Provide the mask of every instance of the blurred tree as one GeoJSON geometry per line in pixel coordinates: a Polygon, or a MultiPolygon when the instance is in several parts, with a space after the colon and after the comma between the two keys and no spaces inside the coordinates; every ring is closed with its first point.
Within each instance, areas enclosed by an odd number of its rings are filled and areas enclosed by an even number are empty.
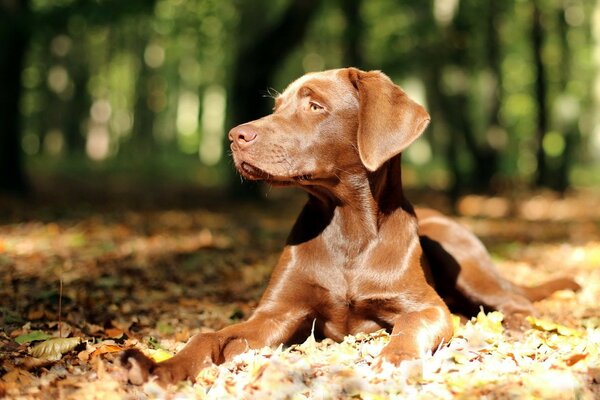
{"type": "Polygon", "coordinates": [[[353,66],[358,68],[365,69],[361,46],[361,41],[364,36],[363,20],[361,14],[361,10],[362,0],[340,0],[340,5],[346,19],[344,37],[344,58],[345,66],[353,66]]]}
{"type": "MultiPolygon", "coordinates": [[[[484,4],[472,1],[461,1],[456,15],[451,25],[451,34],[454,38],[454,42],[451,48],[450,60],[457,66],[464,79],[477,74],[480,63],[478,59],[479,54],[474,51],[473,46],[469,47],[469,41],[476,41],[480,36],[475,30],[482,29],[483,37],[486,37],[486,47],[488,52],[490,69],[494,74],[493,80],[497,82],[499,78],[496,74],[499,68],[499,43],[495,28],[490,29],[477,23],[480,19],[480,15],[484,15],[486,24],[497,28],[498,10],[496,4],[498,0],[491,0],[484,4]]],[[[471,102],[476,101],[468,90],[472,81],[467,80],[464,88],[460,88],[448,100],[448,111],[455,115],[448,115],[449,120],[454,121],[454,127],[459,129],[469,154],[472,160],[472,166],[467,175],[455,180],[455,184],[464,187],[469,186],[476,191],[481,192],[490,191],[493,176],[498,172],[498,152],[491,147],[483,135],[478,136],[477,127],[470,118],[471,102]],[[465,181],[470,184],[464,186],[465,181]]],[[[497,104],[490,112],[489,124],[499,124],[497,104]]],[[[495,93],[497,98],[501,93],[495,93]]],[[[488,127],[481,133],[486,133],[488,127]]]]}
{"type": "Polygon", "coordinates": [[[485,23],[486,27],[486,39],[485,44],[487,59],[487,65],[493,76],[493,88],[492,101],[490,107],[488,126],[493,127],[498,127],[501,125],[500,120],[500,109],[503,97],[502,88],[502,78],[501,65],[502,59],[500,38],[499,35],[501,24],[501,20],[503,16],[503,11],[499,0],[489,0],[487,6],[485,23]]]}
{"type": "Polygon", "coordinates": [[[30,36],[28,24],[30,9],[28,0],[0,0],[0,7],[0,157],[0,191],[7,191],[19,194],[24,194],[28,188],[23,168],[20,138],[21,132],[19,107],[21,96],[21,73],[23,66],[24,58],[30,36]]]}
{"type": "Polygon", "coordinates": [[[550,187],[551,177],[548,172],[546,155],[543,144],[546,133],[548,129],[547,104],[547,85],[546,68],[543,59],[542,51],[543,51],[544,32],[542,22],[542,14],[538,0],[532,1],[532,13],[531,36],[532,49],[534,57],[535,75],[535,88],[534,95],[537,107],[537,112],[536,135],[535,135],[537,150],[536,149],[537,171],[535,179],[535,185],[550,187]]]}
{"type": "MultiPolygon", "coordinates": [[[[22,152],[20,140],[21,131],[19,106],[22,92],[21,79],[24,59],[31,35],[40,32],[56,34],[64,32],[68,24],[75,16],[93,24],[105,24],[114,23],[120,18],[141,13],[154,7],[155,0],[137,0],[125,2],[118,0],[95,2],[78,1],[64,2],[59,5],[43,7],[35,13],[31,12],[29,0],[1,0],[0,5],[0,88],[0,119],[4,128],[0,135],[0,189],[23,194],[28,190],[22,163],[22,152]]],[[[82,116],[80,111],[73,118],[78,119],[82,116]]]]}
{"type": "MultiPolygon", "coordinates": [[[[280,18],[268,26],[264,27],[261,34],[241,47],[238,51],[233,66],[233,77],[231,87],[230,104],[231,114],[231,126],[254,120],[267,114],[271,103],[257,101],[261,93],[267,93],[277,70],[289,54],[302,42],[308,26],[311,20],[315,15],[321,0],[292,0],[282,14],[280,18]]],[[[236,184],[234,188],[250,194],[257,194],[256,185],[241,185],[236,184]]],[[[242,7],[242,20],[247,9],[242,7]]],[[[243,24],[239,26],[246,28],[249,24],[243,24]]],[[[240,32],[239,35],[245,35],[249,32],[240,32]]]]}
{"type": "Polygon", "coordinates": [[[137,71],[135,85],[135,99],[132,135],[135,140],[136,148],[140,150],[144,156],[149,156],[153,148],[155,148],[155,143],[153,136],[156,113],[150,107],[152,99],[152,78],[153,74],[147,63],[144,59],[144,54],[149,43],[147,38],[136,35],[137,63],[137,71]]]}
{"type": "Polygon", "coordinates": [[[77,154],[83,152],[85,147],[85,138],[82,126],[87,119],[91,105],[91,101],[87,87],[90,77],[89,68],[88,64],[81,61],[86,59],[86,50],[81,42],[78,41],[72,44],[72,53],[69,59],[69,70],[71,73],[73,84],[73,94],[67,106],[68,110],[65,123],[65,138],[67,151],[72,154],[77,154]]]}
{"type": "MultiPolygon", "coordinates": [[[[492,179],[498,172],[499,155],[497,150],[491,146],[486,136],[488,132],[499,128],[499,105],[501,101],[500,46],[497,30],[501,14],[496,0],[483,3],[465,0],[459,3],[456,14],[443,23],[438,22],[432,13],[429,20],[432,28],[440,31],[431,47],[423,51],[426,58],[423,63],[426,67],[425,81],[427,86],[428,101],[437,117],[433,122],[443,126],[448,136],[446,151],[446,158],[453,177],[449,191],[452,198],[457,198],[460,193],[466,190],[484,192],[492,190],[492,179]],[[491,103],[487,110],[481,107],[482,100],[476,97],[477,93],[472,87],[476,83],[474,78],[481,73],[482,67],[487,67],[494,88],[491,103]],[[474,108],[477,114],[488,114],[485,126],[478,127],[472,116],[474,108]],[[485,49],[482,54],[477,51],[481,48],[485,49]],[[487,60],[484,64],[481,59],[487,60]]],[[[431,13],[433,8],[426,10],[431,13]]]]}
{"type": "MultiPolygon", "coordinates": [[[[594,141],[592,117],[586,119],[592,96],[586,86],[594,67],[590,57],[593,47],[590,33],[592,4],[581,0],[555,1],[475,0],[380,0],[374,3],[361,0],[267,0],[224,2],[217,0],[135,0],[129,1],[35,0],[0,0],[0,51],[2,91],[0,146],[0,187],[18,192],[27,186],[20,165],[21,147],[33,161],[51,159],[67,169],[86,155],[104,166],[114,162],[146,166],[148,148],[155,161],[164,155],[169,163],[176,158],[193,163],[192,153],[201,155],[197,175],[213,184],[235,182],[228,160],[221,156],[228,143],[223,138],[223,128],[267,115],[272,104],[270,86],[280,88],[305,71],[353,65],[366,69],[381,69],[421,100],[424,96],[432,118],[431,130],[407,157],[408,168],[413,167],[420,183],[434,181],[435,188],[449,187],[454,197],[471,190],[482,192],[508,187],[504,183],[527,181],[559,190],[569,187],[570,170],[593,157],[573,157],[583,144],[594,141]],[[18,101],[23,121],[18,121],[18,101]],[[104,149],[91,155],[92,147],[104,149]]],[[[256,185],[235,185],[238,190],[256,192],[256,185]]]]}
{"type": "MultiPolygon", "coordinates": [[[[555,166],[556,174],[556,178],[550,182],[552,188],[560,192],[564,192],[570,186],[569,173],[572,167],[574,160],[574,152],[579,136],[579,132],[577,124],[577,119],[572,115],[561,115],[560,119],[557,123],[562,131],[562,137],[564,141],[564,148],[557,161],[558,165],[555,166]]],[[[571,66],[573,55],[570,47],[568,41],[569,28],[566,19],[566,9],[563,3],[563,7],[558,7],[556,14],[559,30],[559,35],[561,58],[563,62],[559,79],[560,91],[559,98],[567,102],[574,101],[569,93],[568,85],[571,78],[572,70],[571,66]]]]}

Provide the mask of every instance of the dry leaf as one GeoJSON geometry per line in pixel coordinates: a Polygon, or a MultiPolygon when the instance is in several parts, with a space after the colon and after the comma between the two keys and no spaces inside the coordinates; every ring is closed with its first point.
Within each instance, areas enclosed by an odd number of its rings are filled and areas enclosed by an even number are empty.
{"type": "Polygon", "coordinates": [[[106,336],[107,336],[111,338],[120,338],[122,335],[123,337],[124,332],[122,329],[116,328],[108,328],[105,330],[106,336]]]}
{"type": "Polygon", "coordinates": [[[30,383],[34,378],[32,374],[25,370],[18,368],[16,368],[2,376],[2,381],[9,383],[17,383],[22,385],[26,385],[30,383]]]}
{"type": "MultiPolygon", "coordinates": [[[[336,398],[388,399],[393,398],[436,399],[467,398],[526,398],[595,399],[600,378],[600,309],[597,302],[600,297],[600,226],[592,222],[560,224],[544,221],[529,226],[509,218],[466,220],[480,234],[511,246],[510,252],[498,247],[497,262],[502,273],[522,283],[541,282],[557,273],[573,276],[584,286],[580,292],[561,292],[534,305],[543,320],[518,336],[505,334],[498,314],[483,314],[462,324],[454,317],[455,337],[432,354],[425,354],[420,368],[390,367],[377,372],[373,369],[374,359],[389,340],[386,331],[345,337],[340,344],[330,340],[312,341],[299,347],[251,350],[222,365],[212,365],[200,372],[195,383],[182,382],[166,390],[154,382],[138,387],[125,384],[127,373],[108,355],[120,345],[103,340],[58,363],[31,357],[21,358],[14,338],[33,330],[25,321],[0,327],[0,347],[10,342],[11,353],[0,366],[12,383],[0,383],[8,398],[216,398],[220,399],[281,398],[301,399],[336,398]],[[586,237],[585,246],[555,241],[558,233],[567,237],[586,237]],[[552,242],[531,240],[533,235],[554,237],[552,242]],[[36,374],[15,372],[15,364],[36,374]],[[548,321],[572,324],[575,330],[548,321]],[[523,247],[521,238],[532,244],[523,247]]],[[[0,235],[21,295],[23,314],[13,318],[37,319],[43,309],[44,315],[34,326],[47,332],[58,326],[51,306],[58,291],[47,287],[59,271],[64,282],[62,337],[88,335],[102,340],[122,332],[133,335],[121,344],[124,349],[135,345],[158,361],[176,352],[193,334],[215,331],[231,323],[231,315],[251,314],[271,268],[275,264],[289,224],[280,219],[252,218],[259,234],[255,235],[232,219],[238,209],[231,208],[227,215],[190,209],[171,211],[128,211],[62,221],[48,230],[46,222],[1,225],[0,235]],[[218,246],[219,238],[226,234],[238,245],[230,252],[196,250],[205,245],[218,246]],[[146,337],[155,337],[167,351],[149,351],[146,337]],[[177,328],[167,337],[156,330],[158,320],[177,328]],[[203,239],[197,234],[206,228],[213,238],[203,239]],[[68,336],[66,321],[78,321],[68,336]],[[166,274],[165,267],[182,265],[166,274]]],[[[0,284],[0,297],[11,299],[16,293],[12,286],[0,284]]],[[[571,207],[586,213],[599,207],[571,207]]],[[[240,220],[253,213],[245,209],[240,220]]]]}
{"type": "Polygon", "coordinates": [[[571,366],[584,359],[589,355],[587,353],[583,353],[581,354],[575,354],[566,359],[565,362],[568,366],[571,366]]]}
{"type": "Polygon", "coordinates": [[[72,350],[81,342],[81,338],[77,337],[72,338],[52,338],[38,344],[30,349],[30,354],[34,357],[53,361],[57,361],[61,359],[63,354],[72,350]]]}
{"type": "Polygon", "coordinates": [[[90,358],[92,359],[101,355],[109,353],[119,352],[124,350],[125,349],[121,346],[113,344],[101,344],[91,353],[90,358]]]}

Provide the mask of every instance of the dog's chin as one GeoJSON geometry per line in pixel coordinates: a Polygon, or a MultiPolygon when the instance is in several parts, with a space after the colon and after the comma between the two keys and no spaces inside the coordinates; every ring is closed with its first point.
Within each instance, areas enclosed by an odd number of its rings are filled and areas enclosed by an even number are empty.
{"type": "Polygon", "coordinates": [[[312,178],[307,174],[295,176],[284,176],[272,174],[264,170],[242,160],[237,166],[237,168],[240,173],[245,179],[253,181],[263,181],[275,186],[288,186],[296,184],[301,184],[309,182],[312,178]]]}
{"type": "Polygon", "coordinates": [[[262,180],[267,181],[273,179],[273,175],[270,174],[264,170],[257,167],[249,163],[242,161],[237,167],[238,170],[243,177],[248,180],[252,180],[257,181],[262,180]]]}

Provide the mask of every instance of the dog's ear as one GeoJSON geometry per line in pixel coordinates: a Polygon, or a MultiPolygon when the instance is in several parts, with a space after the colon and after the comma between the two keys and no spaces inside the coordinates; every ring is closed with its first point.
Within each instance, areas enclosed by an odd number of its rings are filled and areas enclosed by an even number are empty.
{"type": "Polygon", "coordinates": [[[364,72],[351,67],[348,71],[349,79],[357,90],[359,98],[359,113],[357,139],[359,155],[364,166],[371,171],[375,171],[388,160],[400,153],[422,134],[430,120],[430,116],[424,108],[409,98],[400,87],[394,84],[386,75],[379,71],[364,72]]]}

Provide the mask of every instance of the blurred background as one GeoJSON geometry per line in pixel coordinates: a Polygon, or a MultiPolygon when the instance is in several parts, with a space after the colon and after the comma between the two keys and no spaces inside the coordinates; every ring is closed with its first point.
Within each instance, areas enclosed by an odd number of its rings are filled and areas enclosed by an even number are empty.
{"type": "MultiPolygon", "coordinates": [[[[406,152],[404,173],[406,185],[442,191],[454,199],[465,193],[502,193],[540,187],[560,191],[600,184],[600,0],[373,0],[127,0],[0,0],[0,192],[32,196],[43,192],[82,193],[154,189],[176,185],[234,192],[241,187],[229,157],[226,135],[228,128],[269,113],[273,102],[270,94],[283,90],[290,81],[308,71],[351,66],[384,71],[430,111],[433,120],[425,135],[406,152]]],[[[254,197],[259,191],[246,184],[245,195],[254,197]]]]}
{"type": "MultiPolygon", "coordinates": [[[[0,396],[103,397],[97,390],[114,390],[117,384],[100,380],[113,367],[88,352],[114,338],[116,352],[134,342],[152,349],[172,350],[195,333],[218,329],[247,317],[253,311],[305,196],[300,190],[276,189],[241,181],[231,161],[226,135],[231,127],[271,113],[274,95],[305,72],[348,66],[382,70],[429,110],[433,120],[425,133],[403,155],[403,179],[410,201],[451,213],[483,240],[503,274],[520,283],[535,284],[556,276],[574,276],[586,288],[576,297],[559,297],[549,306],[535,307],[552,320],[574,326],[597,327],[600,259],[600,0],[0,0],[0,396]],[[51,368],[28,362],[27,343],[15,341],[32,333],[58,336],[86,338],[87,350],[69,355],[51,368]]],[[[579,353],[564,362],[584,360],[579,353]]]]}

